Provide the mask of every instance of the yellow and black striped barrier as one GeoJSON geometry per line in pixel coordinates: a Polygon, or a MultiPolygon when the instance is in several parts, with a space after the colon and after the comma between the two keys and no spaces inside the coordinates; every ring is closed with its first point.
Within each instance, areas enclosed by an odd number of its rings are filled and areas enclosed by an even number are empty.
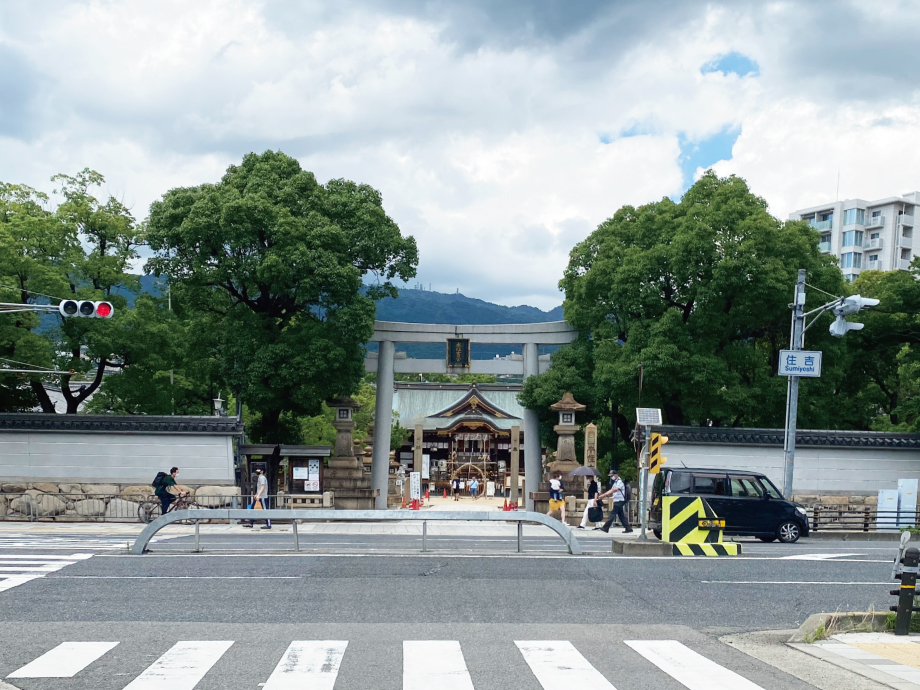
{"type": "Polygon", "coordinates": [[[741,555],[741,545],[736,543],[722,543],[722,532],[725,527],[725,520],[718,517],[707,502],[699,497],[668,496],[663,498],[662,513],[662,541],[673,543],[673,555],[708,556],[741,555]]]}

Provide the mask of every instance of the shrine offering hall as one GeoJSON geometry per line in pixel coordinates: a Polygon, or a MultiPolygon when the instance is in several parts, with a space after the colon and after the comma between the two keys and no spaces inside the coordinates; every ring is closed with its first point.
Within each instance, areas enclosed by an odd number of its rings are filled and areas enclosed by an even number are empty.
{"type": "MultiPolygon", "coordinates": [[[[524,411],[517,399],[521,385],[472,384],[395,383],[394,403],[400,425],[411,432],[397,453],[396,460],[412,469],[415,429],[420,425],[423,433],[422,452],[428,459],[431,489],[441,492],[456,477],[465,482],[475,477],[482,482],[494,482],[500,487],[505,486],[511,474],[511,427],[521,427],[524,411]]],[[[519,475],[521,486],[524,478],[524,446],[521,432],[519,475]]]]}

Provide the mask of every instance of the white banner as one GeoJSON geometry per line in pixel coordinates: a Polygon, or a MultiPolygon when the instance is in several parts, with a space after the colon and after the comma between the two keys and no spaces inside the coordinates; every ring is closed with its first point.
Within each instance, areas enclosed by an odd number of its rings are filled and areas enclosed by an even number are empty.
{"type": "Polygon", "coordinates": [[[412,472],[410,475],[410,500],[421,500],[421,476],[419,472],[412,472]]]}

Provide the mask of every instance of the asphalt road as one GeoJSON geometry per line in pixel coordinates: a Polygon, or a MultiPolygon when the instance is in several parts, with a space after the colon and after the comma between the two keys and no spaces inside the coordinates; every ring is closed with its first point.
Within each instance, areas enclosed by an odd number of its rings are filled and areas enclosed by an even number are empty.
{"type": "MultiPolygon", "coordinates": [[[[819,611],[885,609],[889,605],[890,571],[896,543],[803,542],[796,545],[748,543],[743,558],[627,558],[608,556],[573,557],[559,553],[510,554],[514,539],[477,545],[453,536],[440,553],[420,554],[414,538],[392,537],[391,553],[369,553],[367,541],[377,546],[391,538],[361,535],[312,535],[309,539],[337,553],[282,553],[292,536],[271,532],[212,536],[204,554],[188,554],[190,537],[159,542],[153,554],[132,557],[107,545],[72,549],[87,556],[72,559],[68,549],[0,546],[0,562],[39,568],[32,579],[0,592],[0,679],[64,642],[103,640],[119,644],[69,678],[7,678],[16,688],[125,688],[140,676],[132,688],[257,688],[267,681],[292,640],[347,640],[334,688],[402,688],[404,666],[420,656],[402,648],[405,641],[448,641],[456,644],[472,686],[432,680],[430,687],[545,688],[516,642],[561,641],[619,690],[688,688],[625,642],[670,639],[682,645],[675,653],[697,655],[766,689],[812,687],[717,640],[724,633],[797,627],[809,614],[819,611]],[[197,685],[155,685],[145,672],[179,641],[223,640],[226,647],[206,669],[197,685]]],[[[722,690],[712,672],[706,690],[722,690]]],[[[559,648],[551,656],[563,661],[568,648],[559,648]]],[[[565,686],[590,683],[590,674],[565,686]]],[[[723,687],[745,690],[736,680],[723,687]]]]}

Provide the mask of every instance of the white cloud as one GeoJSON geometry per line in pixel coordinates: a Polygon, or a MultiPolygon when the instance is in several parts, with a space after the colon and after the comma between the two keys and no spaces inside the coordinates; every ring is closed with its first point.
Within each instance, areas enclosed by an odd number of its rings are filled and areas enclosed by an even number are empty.
{"type": "Polygon", "coordinates": [[[729,127],[742,128],[731,158],[716,165],[720,173],[741,173],[778,215],[832,198],[839,166],[842,196],[878,197],[916,189],[918,110],[915,41],[906,40],[904,25],[916,26],[917,9],[886,2],[869,16],[855,3],[742,3],[712,4],[584,3],[576,12],[550,0],[489,3],[428,3],[415,14],[400,3],[258,3],[235,0],[136,2],[91,0],[67,3],[9,3],[0,8],[0,73],[0,84],[20,101],[0,113],[0,178],[50,189],[50,175],[90,167],[106,174],[112,191],[143,217],[150,202],[170,188],[215,180],[247,151],[279,148],[296,157],[321,180],[343,176],[380,188],[389,214],[420,242],[420,281],[500,303],[553,307],[562,299],[556,287],[572,246],[623,204],[637,205],[681,192],[680,141],[699,142],[729,127]],[[737,51],[758,63],[759,77],[700,73],[702,64],[737,51]],[[847,51],[814,30],[822,21],[853,37],[847,51]],[[615,138],[630,129],[642,135],[615,138]]]}

